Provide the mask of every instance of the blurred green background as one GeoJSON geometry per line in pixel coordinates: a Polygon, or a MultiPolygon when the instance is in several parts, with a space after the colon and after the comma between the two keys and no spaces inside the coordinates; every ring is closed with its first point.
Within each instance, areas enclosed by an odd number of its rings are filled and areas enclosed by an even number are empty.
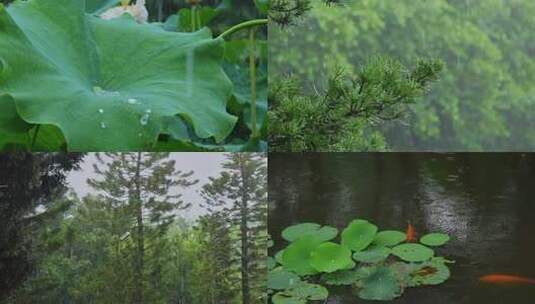
{"type": "Polygon", "coordinates": [[[304,80],[310,90],[321,87],[326,83],[324,78],[337,64],[350,72],[356,70],[373,55],[381,54],[390,56],[409,66],[413,65],[418,58],[438,58],[444,61],[445,67],[440,79],[422,101],[412,106],[409,116],[402,121],[387,123],[377,127],[384,135],[390,149],[401,151],[522,151],[535,149],[535,43],[533,36],[535,29],[535,1],[525,0],[347,0],[342,5],[326,6],[323,1],[313,0],[312,9],[295,26],[281,27],[274,24],[269,28],[270,76],[292,73],[304,80]]]}

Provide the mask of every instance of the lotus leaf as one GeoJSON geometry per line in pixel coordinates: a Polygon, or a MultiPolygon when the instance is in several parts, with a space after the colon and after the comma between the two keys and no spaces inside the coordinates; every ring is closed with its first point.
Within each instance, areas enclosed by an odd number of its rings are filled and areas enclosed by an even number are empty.
{"type": "Polygon", "coordinates": [[[315,248],[311,253],[310,261],[310,265],[315,269],[320,272],[326,272],[330,273],[339,270],[347,268],[348,266],[352,264],[351,255],[351,251],[345,247],[335,243],[328,242],[320,245],[315,248]]]}
{"type": "Polygon", "coordinates": [[[287,289],[297,284],[301,284],[301,280],[298,275],[292,273],[285,270],[282,267],[278,267],[268,272],[267,284],[267,288],[277,290],[282,290],[287,289]]]}
{"type": "Polygon", "coordinates": [[[358,294],[360,298],[368,300],[382,300],[384,301],[391,300],[401,295],[402,291],[401,287],[397,281],[393,273],[389,268],[385,267],[379,267],[366,278],[362,281],[362,285],[360,290],[358,294]]]}
{"type": "Polygon", "coordinates": [[[205,29],[192,33],[167,32],[158,24],[140,25],[127,15],[107,21],[85,14],[85,0],[34,0],[13,2],[7,9],[0,5],[0,58],[4,67],[0,73],[0,96],[7,95],[14,101],[16,109],[11,109],[11,117],[17,115],[28,124],[51,125],[57,126],[64,135],[69,150],[87,151],[100,150],[143,150],[152,148],[160,134],[167,134],[179,117],[192,128],[197,138],[214,138],[218,143],[230,134],[238,118],[227,113],[226,104],[231,94],[232,84],[221,68],[223,53],[223,39],[213,39],[209,30],[205,29]]]}
{"type": "Polygon", "coordinates": [[[288,227],[282,231],[282,236],[286,241],[292,242],[300,238],[307,236],[313,236],[317,239],[322,242],[331,240],[335,238],[339,231],[336,228],[328,226],[322,226],[318,224],[314,223],[301,223],[288,227]]]}
{"type": "Polygon", "coordinates": [[[301,303],[305,304],[308,301],[314,301],[323,300],[328,297],[328,290],[320,285],[302,282],[284,291],[278,293],[273,296],[272,299],[273,304],[278,304],[301,303]]]}
{"type": "Polygon", "coordinates": [[[305,236],[297,240],[289,245],[284,251],[282,255],[282,264],[286,270],[294,272],[300,275],[309,275],[317,273],[316,269],[310,265],[311,254],[313,250],[321,244],[321,241],[311,236],[305,236]]]}
{"type": "Polygon", "coordinates": [[[394,246],[406,240],[406,234],[402,232],[398,231],[390,230],[386,230],[388,231],[382,231],[377,233],[377,235],[376,235],[373,243],[380,246],[394,246]]]}
{"type": "Polygon", "coordinates": [[[448,242],[450,238],[447,234],[439,233],[431,233],[423,236],[420,240],[421,243],[428,246],[439,246],[443,245],[447,242],[448,242]]]}
{"type": "Polygon", "coordinates": [[[422,262],[428,260],[433,257],[434,251],[427,247],[420,244],[410,243],[402,244],[392,248],[392,253],[402,259],[409,262],[422,262]]]}
{"type": "Polygon", "coordinates": [[[341,235],[342,241],[342,245],[355,251],[359,251],[363,250],[370,245],[373,241],[377,232],[377,226],[374,225],[365,220],[356,219],[352,221],[343,231],[341,235]]]}
{"type": "Polygon", "coordinates": [[[357,261],[367,263],[376,263],[384,261],[390,255],[391,251],[392,250],[386,247],[376,246],[378,247],[372,247],[367,249],[363,251],[355,252],[353,256],[353,258],[357,261]]]}

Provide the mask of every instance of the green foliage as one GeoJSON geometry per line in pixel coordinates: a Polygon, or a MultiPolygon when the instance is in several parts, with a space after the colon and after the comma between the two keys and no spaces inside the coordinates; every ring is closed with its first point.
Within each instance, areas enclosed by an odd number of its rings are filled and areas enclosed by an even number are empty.
{"type": "Polygon", "coordinates": [[[226,161],[222,164],[223,170],[217,177],[212,177],[209,182],[203,186],[201,193],[209,209],[213,212],[217,210],[228,219],[234,233],[232,237],[233,242],[239,245],[234,248],[233,260],[230,265],[240,270],[240,287],[242,298],[242,303],[256,303],[265,300],[267,265],[266,266],[268,237],[266,232],[267,218],[267,159],[265,154],[259,153],[228,153],[226,161]]]}
{"type": "Polygon", "coordinates": [[[300,82],[293,78],[279,79],[270,84],[269,104],[270,110],[269,116],[270,124],[269,140],[271,151],[343,151],[366,150],[381,150],[385,148],[383,138],[379,133],[372,131],[371,127],[384,122],[400,119],[415,102],[427,91],[429,84],[437,79],[443,63],[436,60],[419,60],[413,70],[408,70],[396,60],[382,57],[373,57],[354,75],[337,68],[328,81],[325,89],[311,94],[304,94],[300,82]]]}
{"type": "MultiPolygon", "coordinates": [[[[0,294],[2,302],[7,304],[40,303],[137,303],[140,299],[144,303],[242,303],[242,266],[239,258],[246,254],[250,293],[250,303],[261,303],[265,297],[266,273],[265,193],[260,192],[268,186],[264,184],[255,185],[255,194],[250,197],[250,214],[247,222],[249,226],[247,243],[242,243],[238,214],[227,209],[213,210],[195,220],[185,221],[180,212],[189,205],[180,198],[185,189],[194,181],[188,172],[182,172],[176,168],[174,162],[166,157],[167,153],[126,153],[101,156],[103,163],[96,166],[97,176],[89,182],[96,192],[81,199],[73,196],[62,197],[39,204],[45,211],[29,223],[33,229],[22,228],[31,248],[27,253],[32,262],[31,271],[20,288],[0,294]]],[[[63,185],[54,179],[63,180],[63,172],[72,161],[64,155],[43,155],[43,167],[30,157],[5,163],[0,173],[5,174],[19,172],[8,186],[24,181],[21,170],[37,184],[44,182],[64,193],[63,185]],[[35,166],[36,171],[26,170],[25,164],[35,166]],[[48,157],[55,157],[54,163],[48,157]]],[[[43,196],[35,197],[37,201],[49,200],[49,196],[43,195],[45,188],[25,182],[24,189],[30,185],[43,196]]],[[[263,181],[261,165],[254,173],[249,185],[263,181]]],[[[8,214],[0,203],[1,217],[8,214]]],[[[2,250],[2,257],[16,257],[2,250]]],[[[9,271],[0,263],[3,275],[9,271]]],[[[19,266],[18,273],[22,270],[23,264],[12,264],[19,266]]],[[[294,273],[289,276],[299,279],[294,273]]]]}
{"type": "MultiPolygon", "coordinates": [[[[190,8],[181,9],[175,28],[167,32],[168,27],[159,23],[139,24],[127,15],[111,20],[101,20],[96,14],[116,4],[117,1],[63,0],[57,3],[36,0],[31,2],[17,2],[0,9],[0,102],[4,114],[0,116],[1,149],[16,146],[29,150],[113,151],[180,150],[266,150],[258,135],[251,138],[250,123],[252,114],[249,107],[235,108],[231,96],[234,91],[246,91],[250,86],[250,81],[232,83],[221,66],[230,64],[249,66],[248,61],[226,62],[224,54],[228,48],[222,38],[215,38],[206,26],[220,14],[224,15],[228,8],[198,7],[199,22],[192,33],[190,8]],[[42,28],[57,28],[56,34],[47,37],[42,34],[42,28]],[[14,48],[28,55],[20,58],[14,48]],[[95,14],[85,14],[84,9],[95,14]]],[[[267,84],[267,67],[261,64],[261,58],[257,58],[259,76],[256,84],[260,89],[258,99],[264,97],[267,84]]],[[[263,128],[266,102],[258,101],[256,106],[261,108],[258,127],[263,128]]],[[[245,49],[232,52],[247,52],[249,46],[238,45],[245,49]]],[[[248,70],[242,69],[247,76],[248,70]]]]}
{"type": "MultiPolygon", "coordinates": [[[[377,231],[378,227],[365,220],[355,219],[342,231],[340,239],[341,245],[331,240],[324,240],[312,231],[320,231],[322,226],[315,223],[302,223],[291,226],[283,230],[283,237],[291,243],[279,252],[272,261],[276,263],[268,274],[268,288],[272,303],[307,303],[307,295],[310,291],[309,282],[320,282],[327,285],[345,285],[355,289],[355,293],[360,299],[388,301],[401,296],[406,287],[416,287],[422,285],[437,285],[446,281],[451,274],[446,264],[452,262],[440,257],[434,257],[434,250],[421,244],[407,243],[405,234],[395,230],[377,231]]],[[[322,300],[328,298],[328,289],[322,295],[322,300]]],[[[320,285],[314,289],[320,290],[320,285]]]]}
{"type": "Polygon", "coordinates": [[[441,79],[421,101],[410,106],[410,113],[404,120],[375,126],[372,130],[384,135],[387,146],[395,150],[494,151],[498,150],[517,151],[533,150],[535,136],[533,130],[535,63],[533,56],[534,40],[530,38],[535,30],[535,22],[532,17],[535,13],[535,4],[528,0],[511,1],[503,0],[444,1],[440,0],[422,1],[347,1],[345,6],[327,7],[312,0],[313,7],[297,25],[282,29],[277,26],[270,27],[270,74],[274,77],[289,73],[300,79],[307,89],[306,95],[311,95],[313,82],[317,85],[325,82],[322,76],[334,66],[343,66],[350,74],[357,72],[370,57],[378,54],[397,59],[405,65],[410,65],[418,58],[440,58],[446,67],[441,73],[441,79]]]}

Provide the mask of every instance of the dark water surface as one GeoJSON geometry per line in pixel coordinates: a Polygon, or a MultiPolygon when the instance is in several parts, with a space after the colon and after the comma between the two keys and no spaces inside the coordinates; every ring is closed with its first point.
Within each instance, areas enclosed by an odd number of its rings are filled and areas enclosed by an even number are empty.
{"type": "MultiPolygon", "coordinates": [[[[444,232],[452,236],[452,240],[445,246],[436,250],[436,254],[457,261],[450,267],[452,275],[446,283],[437,286],[411,288],[392,303],[429,303],[433,304],[482,303],[535,304],[535,285],[490,285],[478,282],[478,277],[492,273],[508,273],[535,279],[535,154],[479,154],[377,153],[329,153],[297,154],[271,153],[269,167],[269,231],[275,241],[271,254],[286,246],[279,234],[287,226],[300,222],[313,222],[332,225],[342,230],[352,219],[359,217],[372,221],[382,230],[389,229],[405,230],[407,221],[411,221],[419,235],[429,232],[444,232]]],[[[329,303],[377,303],[361,300],[353,296],[349,287],[330,289],[329,303]]]]}

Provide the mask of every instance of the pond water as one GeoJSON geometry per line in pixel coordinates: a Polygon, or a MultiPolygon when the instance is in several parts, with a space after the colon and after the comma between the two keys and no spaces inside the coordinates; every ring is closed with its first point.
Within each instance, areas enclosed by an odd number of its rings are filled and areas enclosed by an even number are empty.
{"type": "MultiPolygon", "coordinates": [[[[315,222],[343,229],[350,221],[358,217],[373,221],[381,230],[390,229],[405,230],[408,220],[412,223],[417,233],[446,232],[453,238],[447,245],[436,250],[436,254],[457,261],[450,267],[452,274],[450,279],[442,285],[407,289],[404,294],[392,303],[424,303],[443,304],[485,303],[530,304],[535,302],[535,285],[490,285],[477,281],[480,276],[492,273],[506,273],[535,279],[535,154],[476,153],[466,154],[399,153],[324,153],[300,154],[272,153],[270,157],[269,170],[269,231],[276,244],[272,249],[271,255],[286,245],[279,235],[286,226],[301,222],[315,222]]],[[[373,303],[356,298],[349,287],[330,289],[330,296],[326,303],[373,303]]]]}

